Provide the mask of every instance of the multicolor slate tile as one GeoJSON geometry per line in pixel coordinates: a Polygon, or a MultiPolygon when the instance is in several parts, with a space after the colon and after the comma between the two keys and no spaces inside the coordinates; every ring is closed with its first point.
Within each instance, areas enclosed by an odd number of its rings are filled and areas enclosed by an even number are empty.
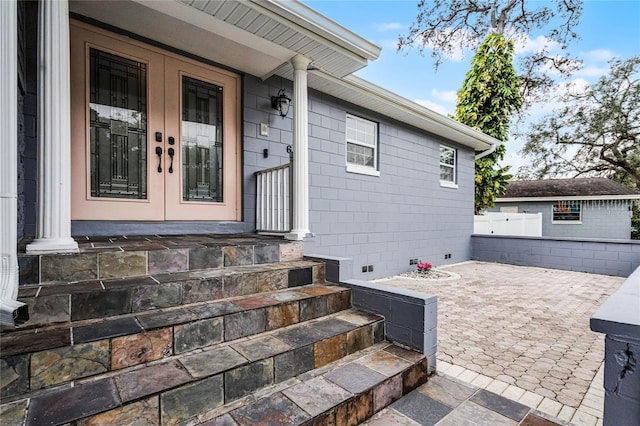
{"type": "Polygon", "coordinates": [[[223,293],[225,297],[229,297],[251,295],[258,292],[257,281],[257,273],[237,273],[230,275],[223,276],[223,293]]]}
{"type": "Polygon", "coordinates": [[[111,342],[112,347],[111,366],[114,370],[163,358],[172,355],[173,351],[173,338],[171,329],[161,329],[115,338],[111,342]]]}
{"type": "Polygon", "coordinates": [[[413,391],[392,404],[391,407],[401,413],[417,422],[421,425],[427,426],[431,426],[436,424],[452,411],[451,408],[434,400],[419,392],[413,391]]]}
{"type": "Polygon", "coordinates": [[[484,389],[480,389],[469,399],[470,401],[487,408],[513,420],[520,422],[526,415],[529,411],[529,407],[484,389]]]}
{"type": "Polygon", "coordinates": [[[131,252],[102,252],[98,254],[98,258],[100,274],[99,278],[114,278],[132,276],[141,276],[147,274],[147,256],[145,251],[133,251],[131,252]]]}
{"type": "Polygon", "coordinates": [[[273,330],[295,324],[299,322],[299,302],[290,302],[274,306],[266,307],[266,330],[273,330]]]}
{"type": "Polygon", "coordinates": [[[145,286],[134,288],[132,292],[132,312],[139,312],[169,307],[179,305],[182,299],[182,286],[178,283],[165,284],[150,286],[145,286]]]}
{"type": "Polygon", "coordinates": [[[304,373],[313,369],[315,364],[314,355],[314,345],[309,345],[275,356],[274,359],[275,381],[278,383],[304,373]]]}
{"type": "Polygon", "coordinates": [[[354,363],[350,363],[341,367],[331,370],[323,376],[352,393],[357,394],[367,391],[387,379],[387,377],[360,364],[354,363]]]}
{"type": "Polygon", "coordinates": [[[386,376],[390,377],[399,373],[407,369],[411,364],[410,362],[384,351],[378,351],[361,358],[357,362],[370,369],[378,372],[386,376]]]}
{"type": "Polygon", "coordinates": [[[260,338],[251,339],[230,345],[234,349],[250,361],[253,361],[268,358],[285,352],[292,349],[291,346],[271,336],[258,337],[260,338]]]}
{"type": "Polygon", "coordinates": [[[35,353],[31,355],[30,376],[30,386],[32,390],[39,389],[108,371],[110,362],[109,340],[102,340],[94,342],[79,344],[35,353]]]}
{"type": "Polygon", "coordinates": [[[373,388],[373,409],[375,413],[402,397],[402,377],[399,375],[395,375],[373,388]]]}
{"type": "Polygon", "coordinates": [[[161,423],[164,425],[176,425],[190,419],[194,418],[203,411],[212,409],[224,404],[223,389],[223,380],[221,375],[217,375],[162,393],[160,397],[161,415],[161,423]]]}
{"type": "Polygon", "coordinates": [[[193,279],[182,282],[182,292],[183,296],[182,303],[186,304],[203,301],[215,300],[224,297],[223,285],[223,281],[221,277],[213,277],[215,278],[193,279]]]}
{"type": "Polygon", "coordinates": [[[434,375],[424,384],[418,388],[418,391],[452,408],[456,407],[474,394],[478,389],[468,384],[439,375],[434,375]]]}
{"type": "Polygon", "coordinates": [[[58,329],[44,330],[37,333],[33,330],[27,330],[7,335],[0,336],[1,340],[2,352],[3,357],[56,348],[71,344],[71,332],[70,328],[60,328],[58,329]]]}
{"type": "Polygon", "coordinates": [[[71,321],[77,321],[98,318],[102,318],[124,314],[131,312],[131,306],[132,290],[130,288],[101,291],[87,293],[71,294],[71,321]]]}
{"type": "Polygon", "coordinates": [[[26,422],[26,426],[53,425],[64,424],[105,411],[115,408],[120,405],[117,391],[111,379],[105,379],[47,393],[31,398],[26,422]]]}
{"type": "Polygon", "coordinates": [[[240,426],[262,426],[285,425],[299,425],[311,417],[307,413],[280,393],[276,393],[268,397],[235,410],[230,414],[240,426]]]}
{"type": "Polygon", "coordinates": [[[21,300],[29,306],[29,320],[22,325],[24,327],[29,327],[49,325],[53,323],[69,322],[70,316],[69,295],[52,295],[50,296],[28,298],[24,298],[21,300]]]}
{"type": "Polygon", "coordinates": [[[258,309],[228,315],[224,317],[225,341],[231,341],[243,337],[264,332],[266,329],[266,312],[264,308],[258,309]]]}
{"type": "Polygon", "coordinates": [[[219,317],[217,318],[206,319],[176,326],[174,328],[174,348],[176,355],[185,352],[198,348],[201,348],[222,342],[224,334],[223,319],[219,317]]]}
{"type": "Polygon", "coordinates": [[[303,254],[304,246],[302,241],[298,241],[294,242],[280,243],[280,262],[294,261],[303,259],[303,254]]]}
{"type": "Polygon", "coordinates": [[[283,394],[312,416],[315,416],[329,410],[345,401],[351,397],[351,393],[320,376],[293,386],[283,391],[283,394]]]}
{"type": "Polygon", "coordinates": [[[111,319],[100,322],[82,326],[73,327],[73,338],[75,344],[83,343],[105,339],[136,333],[143,331],[141,327],[133,317],[125,317],[125,318],[111,319]]]}
{"type": "Polygon", "coordinates": [[[224,373],[224,390],[225,402],[229,402],[242,397],[256,390],[274,383],[274,375],[273,358],[255,362],[245,366],[239,367],[224,373]]]}
{"type": "Polygon", "coordinates": [[[371,390],[355,396],[344,403],[337,407],[335,418],[336,425],[355,426],[361,423],[372,415],[373,415],[373,393],[371,390]]]}
{"type": "Polygon", "coordinates": [[[224,262],[224,266],[233,266],[250,265],[254,263],[254,247],[251,245],[244,246],[228,246],[223,248],[224,262]]]}
{"type": "Polygon", "coordinates": [[[24,399],[9,403],[0,405],[0,419],[7,425],[24,425],[26,420],[27,410],[29,399],[24,399]]]}
{"type": "Polygon", "coordinates": [[[319,368],[323,366],[346,356],[346,334],[341,334],[316,343],[314,344],[315,361],[315,368],[319,368]]]}
{"type": "Polygon", "coordinates": [[[116,425],[156,426],[160,424],[159,409],[159,397],[155,396],[150,398],[110,410],[106,412],[85,419],[78,422],[78,426],[93,426],[116,425]]]}
{"type": "Polygon", "coordinates": [[[270,244],[266,245],[258,245],[254,246],[255,264],[271,263],[275,263],[279,262],[280,258],[280,251],[279,244],[270,244]]]}
{"type": "Polygon", "coordinates": [[[258,292],[265,292],[274,291],[287,288],[288,286],[288,274],[286,270],[278,270],[274,271],[271,271],[259,273],[257,276],[257,288],[258,292]]]}
{"type": "Polygon", "coordinates": [[[148,252],[148,273],[152,274],[169,273],[185,271],[189,270],[188,256],[189,250],[187,249],[172,249],[170,250],[153,250],[148,252]]]}
{"type": "Polygon", "coordinates": [[[248,363],[248,360],[229,346],[225,346],[186,356],[179,361],[194,378],[199,378],[215,374],[226,371],[238,366],[248,363]]]}
{"type": "Polygon", "coordinates": [[[189,249],[189,270],[211,269],[220,268],[223,266],[223,258],[222,247],[218,246],[213,247],[193,248],[189,249]]]}
{"type": "Polygon", "coordinates": [[[501,415],[489,409],[476,404],[470,401],[466,401],[461,404],[439,423],[439,426],[458,426],[462,424],[468,423],[468,419],[473,419],[476,426],[515,426],[519,423],[501,415]]]}
{"type": "Polygon", "coordinates": [[[182,365],[175,361],[169,361],[144,368],[130,371],[119,375],[114,378],[119,394],[123,402],[135,400],[163,390],[172,388],[187,383],[192,380],[191,376],[182,365]]]}
{"type": "Polygon", "coordinates": [[[97,254],[85,253],[75,254],[42,255],[40,258],[40,282],[65,281],[74,281],[89,280],[98,278],[97,273],[97,254]]]}
{"type": "Polygon", "coordinates": [[[29,355],[21,355],[11,356],[0,359],[0,396],[5,397],[13,395],[22,394],[29,390],[29,355]]]}

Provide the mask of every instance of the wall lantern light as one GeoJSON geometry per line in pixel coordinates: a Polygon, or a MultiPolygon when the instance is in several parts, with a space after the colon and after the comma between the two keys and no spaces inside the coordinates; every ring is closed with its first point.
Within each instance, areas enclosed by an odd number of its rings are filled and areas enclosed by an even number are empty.
{"type": "Polygon", "coordinates": [[[271,105],[273,109],[277,110],[282,118],[286,117],[289,111],[291,103],[291,99],[286,96],[284,89],[280,89],[277,96],[271,96],[271,105]]]}

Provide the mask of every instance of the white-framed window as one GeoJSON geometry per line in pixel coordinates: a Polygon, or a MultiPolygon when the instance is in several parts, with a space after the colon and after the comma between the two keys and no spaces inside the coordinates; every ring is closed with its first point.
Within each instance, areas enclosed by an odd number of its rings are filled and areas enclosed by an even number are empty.
{"type": "Polygon", "coordinates": [[[581,224],[581,202],[557,202],[552,205],[552,223],[557,224],[581,224]]]}
{"type": "Polygon", "coordinates": [[[457,153],[456,149],[441,145],[440,146],[440,182],[441,186],[457,188],[456,171],[457,153]]]}
{"type": "Polygon", "coordinates": [[[346,170],[350,172],[379,176],[377,161],[378,151],[378,124],[372,121],[348,114],[346,117],[346,170]]]}

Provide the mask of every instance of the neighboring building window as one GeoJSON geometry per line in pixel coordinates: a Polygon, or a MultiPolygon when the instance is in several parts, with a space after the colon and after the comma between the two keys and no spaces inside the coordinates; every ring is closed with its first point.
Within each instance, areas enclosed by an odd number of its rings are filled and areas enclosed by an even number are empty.
{"type": "Polygon", "coordinates": [[[377,123],[351,115],[347,115],[346,120],[346,155],[347,171],[372,175],[379,176],[379,172],[377,168],[378,132],[378,128],[377,123]]]}
{"type": "Polygon", "coordinates": [[[441,186],[457,187],[456,180],[456,150],[452,148],[445,146],[440,145],[440,182],[441,186]]]}
{"type": "Polygon", "coordinates": [[[552,223],[581,223],[581,205],[579,202],[575,202],[569,203],[566,202],[562,203],[554,203],[552,209],[552,223]]]}

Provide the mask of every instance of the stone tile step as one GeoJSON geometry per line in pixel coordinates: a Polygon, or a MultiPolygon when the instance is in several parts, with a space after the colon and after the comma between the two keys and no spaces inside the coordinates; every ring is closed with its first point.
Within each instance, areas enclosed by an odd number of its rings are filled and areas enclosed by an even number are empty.
{"type": "MultiPolygon", "coordinates": [[[[235,404],[228,404],[217,409],[199,414],[194,412],[181,416],[179,421],[211,426],[218,425],[238,426],[299,425],[357,425],[427,381],[427,361],[423,355],[386,342],[382,342],[321,368],[316,369],[246,397],[235,404]]],[[[162,424],[169,424],[170,417],[161,418],[162,424]]]]}
{"type": "Polygon", "coordinates": [[[97,319],[231,297],[247,295],[314,283],[325,283],[324,264],[313,261],[298,260],[285,262],[226,267],[221,269],[206,269],[195,271],[171,273],[161,273],[131,278],[92,280],[68,283],[51,283],[20,286],[18,300],[25,302],[29,307],[30,319],[19,327],[23,329],[53,324],[97,319]]]}
{"type": "MultiPolygon", "coordinates": [[[[425,356],[383,342],[384,322],[381,317],[353,310],[349,310],[329,316],[251,337],[224,343],[128,368],[74,381],[70,384],[33,392],[18,398],[4,398],[0,413],[6,424],[44,425],[77,424],[144,424],[171,425],[211,421],[215,423],[229,418],[241,425],[262,413],[267,417],[267,407],[284,403],[293,414],[289,418],[307,421],[313,416],[344,416],[357,420],[361,420],[426,381],[427,369],[425,356]],[[257,405],[249,404],[253,399],[257,405]]],[[[285,410],[271,414],[284,415],[285,410]]]]}
{"type": "MultiPolygon", "coordinates": [[[[314,284],[264,293],[136,314],[100,321],[83,321],[75,323],[7,333],[0,335],[2,379],[0,386],[0,396],[18,395],[39,389],[63,384],[77,379],[159,360],[223,342],[228,342],[300,323],[350,309],[351,291],[339,286],[314,284]]],[[[287,330],[281,338],[297,348],[299,342],[307,344],[317,336],[304,329],[287,330]]]]}
{"type": "Polygon", "coordinates": [[[303,242],[288,241],[278,237],[272,237],[249,234],[236,235],[127,236],[113,237],[74,237],[79,245],[79,253],[28,255],[24,252],[24,248],[29,241],[22,241],[19,247],[20,284],[36,284],[52,282],[68,282],[130,277],[236,266],[299,260],[303,258],[303,242]]]}

